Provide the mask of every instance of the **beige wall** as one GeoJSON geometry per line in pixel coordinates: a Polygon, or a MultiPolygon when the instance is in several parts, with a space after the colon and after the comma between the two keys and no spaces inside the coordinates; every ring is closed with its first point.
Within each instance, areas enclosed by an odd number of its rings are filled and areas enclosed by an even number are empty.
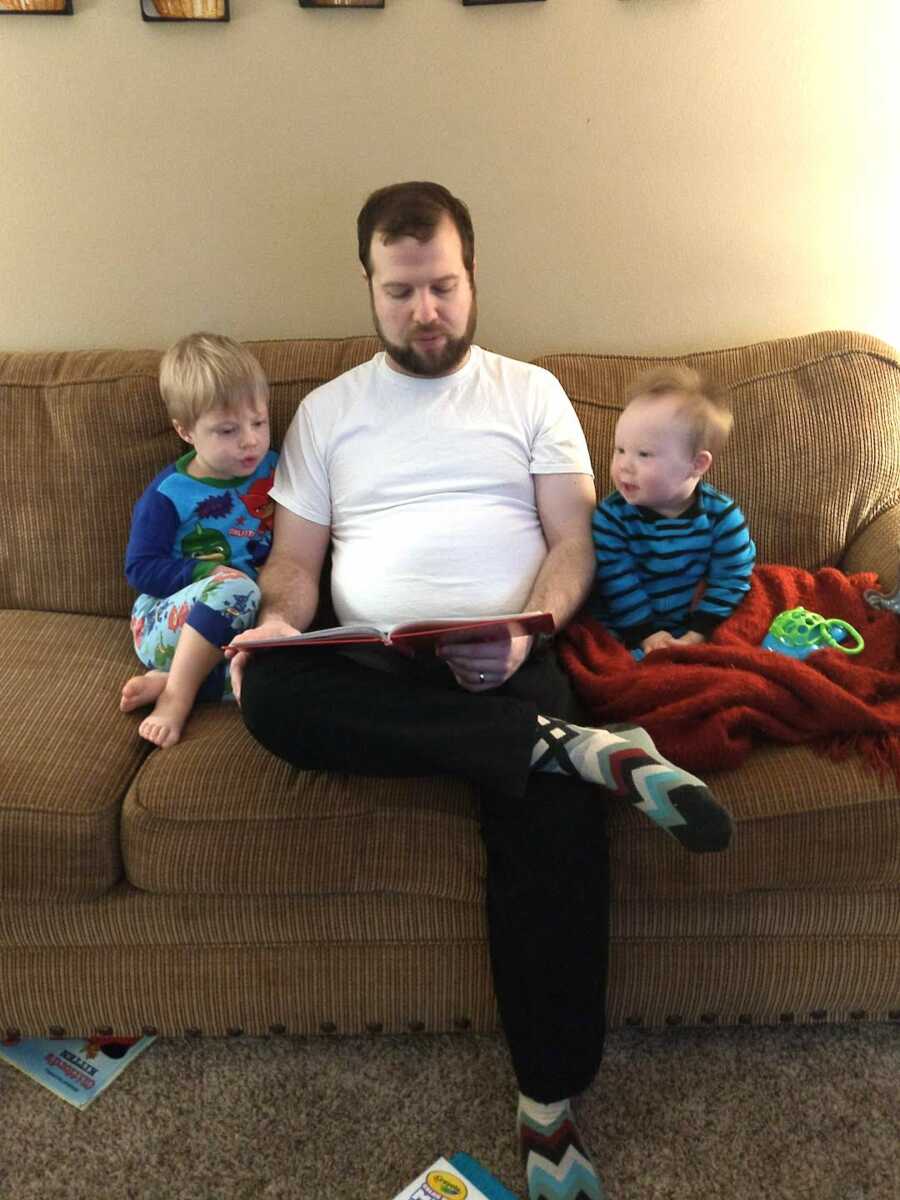
{"type": "Polygon", "coordinates": [[[233,0],[230,25],[159,27],[140,21],[138,0],[76,0],[73,18],[0,16],[0,348],[161,346],[194,327],[212,327],[242,338],[349,334],[369,329],[367,297],[355,263],[354,215],[369,189],[399,178],[437,177],[470,202],[478,236],[482,342],[523,358],[562,347],[634,353],[708,348],[831,327],[858,328],[900,344],[900,200],[897,0],[571,0],[465,9],[457,0],[388,0],[384,11],[308,12],[289,0],[233,0]]]}

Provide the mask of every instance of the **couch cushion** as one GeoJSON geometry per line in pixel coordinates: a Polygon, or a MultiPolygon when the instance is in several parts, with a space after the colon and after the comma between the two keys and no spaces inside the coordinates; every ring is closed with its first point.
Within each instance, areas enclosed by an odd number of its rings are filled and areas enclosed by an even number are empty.
{"type": "MultiPolygon", "coordinates": [[[[124,805],[122,835],[126,874],[134,887],[166,894],[275,895],[401,893],[470,901],[482,893],[484,864],[473,793],[466,785],[449,779],[380,779],[298,771],[265,752],[246,732],[233,706],[199,706],[182,741],[175,747],[149,755],[133,782],[124,805]]],[[[692,856],[629,806],[609,802],[614,895],[620,898],[724,896],[758,890],[891,886],[900,856],[900,807],[896,787],[863,769],[857,759],[831,763],[809,747],[761,748],[740,770],[711,777],[712,785],[735,819],[737,832],[733,849],[722,855],[692,856]]]]}
{"type": "MultiPolygon", "coordinates": [[[[0,410],[7,432],[6,458],[16,465],[16,485],[4,498],[0,544],[0,607],[126,616],[134,599],[124,580],[123,563],[133,504],[155,474],[185,449],[171,427],[157,385],[160,351],[100,351],[47,353],[0,353],[0,410]],[[75,530],[68,519],[74,496],[83,518],[75,530]]],[[[270,379],[273,443],[277,446],[299,402],[312,388],[371,356],[379,343],[372,337],[249,343],[270,379]]]]}
{"type": "Polygon", "coordinates": [[[900,500],[900,363],[891,347],[869,336],[851,333],[827,332],[674,358],[640,358],[583,354],[554,354],[535,360],[557,376],[571,398],[587,435],[601,496],[610,490],[609,471],[614,427],[623,406],[624,389],[641,371],[673,361],[683,361],[707,372],[730,387],[735,420],[733,436],[710,473],[710,481],[734,497],[745,512],[761,561],[797,565],[811,570],[839,563],[852,538],[900,500]]]}
{"type": "Polygon", "coordinates": [[[0,896],[32,899],[97,897],[109,889],[122,873],[118,831],[122,798],[148,747],[136,735],[133,720],[118,712],[119,690],[134,667],[127,624],[124,620],[16,611],[0,611],[0,818],[0,896]]]}
{"type": "Polygon", "coordinates": [[[835,762],[810,745],[791,746],[770,744],[758,747],[738,769],[708,775],[707,782],[735,820],[736,832],[732,846],[724,854],[688,855],[670,838],[662,835],[634,809],[616,809],[611,820],[611,851],[614,894],[624,899],[738,894],[755,891],[858,888],[868,890],[896,887],[900,847],[900,788],[892,776],[876,774],[854,755],[835,762]]]}
{"type": "Polygon", "coordinates": [[[336,773],[299,771],[262,749],[245,729],[235,705],[198,705],[179,744],[151,754],[130,786],[123,810],[122,845],[127,877],[134,886],[151,892],[240,895],[393,892],[470,901],[479,897],[485,870],[471,789],[451,779],[360,778],[336,773]]]}

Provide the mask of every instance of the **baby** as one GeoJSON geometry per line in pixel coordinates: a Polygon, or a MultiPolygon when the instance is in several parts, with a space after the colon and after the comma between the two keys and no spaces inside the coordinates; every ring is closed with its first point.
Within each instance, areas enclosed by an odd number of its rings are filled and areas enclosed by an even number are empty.
{"type": "Polygon", "coordinates": [[[628,402],[616,425],[611,474],[616,490],[601,502],[592,519],[597,565],[594,606],[597,616],[638,656],[668,644],[701,644],[748,592],[756,551],[742,513],[732,499],[702,480],[729,436],[733,420],[723,389],[696,371],[683,366],[670,366],[641,375],[627,391],[628,402]]]}
{"type": "Polygon", "coordinates": [[[224,336],[198,332],[180,340],[164,354],[160,367],[160,389],[175,430],[190,449],[153,479],[135,505],[126,557],[126,580],[140,594],[132,609],[131,625],[136,654],[149,671],[130,679],[122,689],[120,708],[125,712],[153,703],[153,711],[139,724],[140,735],[161,748],[177,743],[196,699],[217,700],[231,692],[221,647],[253,624],[261,595],[255,579],[270,550],[274,503],[268,498],[278,456],[270,449],[267,380],[257,360],[243,346],[224,336]]]}

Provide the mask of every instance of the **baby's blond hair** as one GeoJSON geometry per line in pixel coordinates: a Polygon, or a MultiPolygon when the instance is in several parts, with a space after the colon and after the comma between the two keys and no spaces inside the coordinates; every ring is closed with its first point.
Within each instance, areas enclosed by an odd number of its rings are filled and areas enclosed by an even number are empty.
{"type": "Polygon", "coordinates": [[[242,345],[226,336],[199,331],[182,338],[166,351],[160,363],[159,378],[160,390],[170,417],[189,431],[204,413],[217,408],[232,411],[248,398],[267,403],[269,393],[267,379],[257,359],[242,345]]]}
{"type": "Polygon", "coordinates": [[[682,365],[675,364],[647,371],[634,380],[625,391],[628,404],[637,399],[675,397],[680,401],[677,411],[678,417],[683,423],[688,437],[691,456],[707,449],[715,458],[726,443],[733,425],[733,415],[729,404],[727,389],[698,370],[682,365]]]}

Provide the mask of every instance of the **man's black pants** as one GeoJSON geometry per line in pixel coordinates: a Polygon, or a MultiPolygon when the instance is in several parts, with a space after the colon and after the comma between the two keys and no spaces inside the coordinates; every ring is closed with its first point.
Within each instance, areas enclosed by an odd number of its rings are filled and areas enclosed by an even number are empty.
{"type": "Polygon", "coordinates": [[[609,882],[605,791],[565,776],[529,772],[531,753],[537,738],[537,713],[576,720],[581,716],[569,683],[551,650],[535,652],[505,686],[476,695],[459,688],[445,664],[436,658],[408,659],[390,650],[375,649],[366,663],[328,647],[256,653],[250,659],[242,689],[242,710],[248,729],[265,748],[300,768],[386,776],[450,775],[465,778],[479,787],[482,835],[488,862],[487,894],[489,935],[494,984],[520,1090],[538,1101],[549,1102],[571,1096],[590,1085],[603,1051],[608,940],[609,882]]]}

